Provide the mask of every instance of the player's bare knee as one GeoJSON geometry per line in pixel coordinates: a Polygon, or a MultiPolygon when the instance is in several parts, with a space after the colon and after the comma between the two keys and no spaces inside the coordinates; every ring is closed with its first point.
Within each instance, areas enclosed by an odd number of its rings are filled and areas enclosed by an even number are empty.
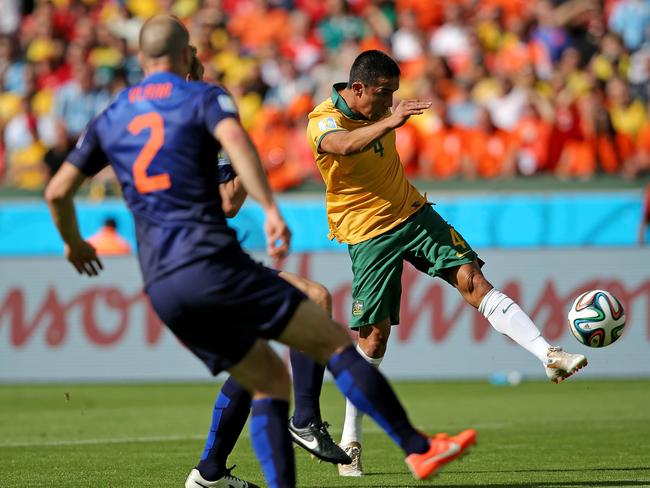
{"type": "Polygon", "coordinates": [[[332,320],[330,325],[327,329],[328,332],[324,334],[324,340],[322,345],[317,352],[319,361],[324,364],[336,353],[341,351],[352,344],[352,340],[346,327],[332,320]]]}
{"type": "Polygon", "coordinates": [[[332,310],[332,298],[330,293],[328,289],[324,286],[318,283],[314,283],[310,285],[307,291],[309,298],[322,308],[331,316],[332,310]]]}
{"type": "Polygon", "coordinates": [[[493,286],[489,283],[478,266],[473,264],[471,265],[461,267],[458,274],[458,289],[466,301],[473,306],[478,308],[481,300],[493,286]]]}
{"type": "Polygon", "coordinates": [[[390,335],[390,325],[387,327],[382,326],[380,327],[373,326],[367,327],[363,327],[359,329],[359,345],[366,355],[372,358],[380,358],[384,356],[387,346],[388,339],[390,335]]]}

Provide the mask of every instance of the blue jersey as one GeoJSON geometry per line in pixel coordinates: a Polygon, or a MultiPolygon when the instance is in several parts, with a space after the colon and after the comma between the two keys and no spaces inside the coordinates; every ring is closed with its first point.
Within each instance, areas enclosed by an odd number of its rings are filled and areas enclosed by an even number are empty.
{"type": "Polygon", "coordinates": [[[124,90],[108,108],[92,121],[67,160],[91,177],[109,163],[113,168],[122,188],[123,194],[135,220],[139,259],[146,285],[180,267],[218,253],[228,246],[238,246],[235,232],[227,226],[218,187],[223,172],[219,170],[218,155],[221,147],[212,134],[217,124],[226,118],[237,118],[237,113],[232,99],[222,88],[200,82],[188,82],[172,73],[157,73],[148,77],[139,84],[124,90]]]}

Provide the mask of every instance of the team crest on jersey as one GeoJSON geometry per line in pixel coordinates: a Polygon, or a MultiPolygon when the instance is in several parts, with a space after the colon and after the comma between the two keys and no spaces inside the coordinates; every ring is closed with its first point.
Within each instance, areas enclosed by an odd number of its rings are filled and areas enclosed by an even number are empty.
{"type": "Polygon", "coordinates": [[[221,109],[225,112],[236,113],[237,109],[231,97],[227,95],[223,94],[217,97],[218,102],[221,109]]]}
{"type": "Polygon", "coordinates": [[[363,315],[364,311],[364,305],[362,301],[360,300],[354,300],[352,306],[352,315],[355,317],[359,317],[363,315]]]}
{"type": "Polygon", "coordinates": [[[322,120],[318,122],[318,126],[321,131],[331,130],[332,129],[336,129],[337,127],[336,122],[333,117],[329,117],[327,118],[322,120]]]}

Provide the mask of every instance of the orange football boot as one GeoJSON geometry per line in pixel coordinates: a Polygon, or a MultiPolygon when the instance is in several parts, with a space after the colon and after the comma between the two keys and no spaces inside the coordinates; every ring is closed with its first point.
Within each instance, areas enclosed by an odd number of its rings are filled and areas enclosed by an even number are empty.
{"type": "Polygon", "coordinates": [[[406,457],[405,461],[414,477],[419,480],[427,479],[446,464],[464,454],[470,446],[476,443],[476,431],[472,429],[467,429],[452,437],[447,434],[437,434],[430,439],[430,448],[427,452],[420,454],[412,454],[406,457]]]}

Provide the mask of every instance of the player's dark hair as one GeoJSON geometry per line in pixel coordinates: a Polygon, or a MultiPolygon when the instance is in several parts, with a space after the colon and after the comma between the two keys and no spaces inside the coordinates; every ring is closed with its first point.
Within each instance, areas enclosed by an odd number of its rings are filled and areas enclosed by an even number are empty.
{"type": "Polygon", "coordinates": [[[368,86],[375,86],[380,78],[392,78],[400,76],[400,70],[398,64],[389,56],[382,51],[374,50],[363,51],[355,60],[350,70],[348,88],[351,88],[353,82],[360,82],[368,86]]]}

